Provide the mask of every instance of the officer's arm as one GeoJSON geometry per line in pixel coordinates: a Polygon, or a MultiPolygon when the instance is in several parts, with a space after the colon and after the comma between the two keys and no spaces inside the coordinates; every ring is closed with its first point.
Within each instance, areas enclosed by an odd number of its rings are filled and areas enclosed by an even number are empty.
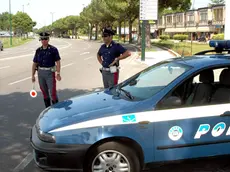
{"type": "Polygon", "coordinates": [[[102,64],[101,52],[101,48],[100,48],[97,54],[97,58],[100,64],[102,64]]]}
{"type": "Polygon", "coordinates": [[[60,74],[61,64],[60,60],[58,60],[57,62],[56,60],[57,67],[56,71],[57,69],[57,74],[60,74]]]}
{"type": "Polygon", "coordinates": [[[118,60],[122,60],[130,56],[131,54],[127,49],[123,54],[122,53],[120,57],[118,57],[118,60]]]}
{"type": "Polygon", "coordinates": [[[100,55],[98,54],[97,53],[97,58],[100,64],[102,64],[102,60],[100,55]]]}
{"type": "Polygon", "coordinates": [[[33,60],[32,69],[32,76],[34,76],[36,71],[36,69],[38,65],[38,49],[37,49],[34,56],[33,60]]]}
{"type": "Polygon", "coordinates": [[[32,68],[32,76],[34,76],[36,71],[37,63],[34,63],[33,61],[32,68]]]}
{"type": "Polygon", "coordinates": [[[121,54],[119,58],[118,56],[118,60],[122,60],[126,58],[131,55],[130,51],[129,51],[125,48],[119,44],[118,43],[118,47],[117,47],[120,54],[121,54]]]}

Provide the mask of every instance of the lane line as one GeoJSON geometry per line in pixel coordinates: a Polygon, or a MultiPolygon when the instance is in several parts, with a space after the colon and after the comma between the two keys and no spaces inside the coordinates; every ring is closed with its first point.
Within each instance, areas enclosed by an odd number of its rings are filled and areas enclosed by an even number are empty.
{"type": "Polygon", "coordinates": [[[65,65],[60,68],[62,68],[69,67],[67,66],[71,66],[75,63],[72,63],[65,65]]]}
{"type": "Polygon", "coordinates": [[[84,59],[84,60],[88,60],[94,57],[92,56],[84,59]]]}
{"type": "Polygon", "coordinates": [[[79,55],[82,55],[89,54],[91,52],[84,52],[79,55]]]}
{"type": "Polygon", "coordinates": [[[3,69],[9,68],[11,66],[3,66],[5,67],[0,67],[0,70],[3,69]]]}
{"type": "MultiPolygon", "coordinates": [[[[32,77],[26,77],[26,78],[13,82],[8,84],[8,85],[12,85],[25,81],[29,79],[32,79],[32,77]]],[[[69,63],[71,64],[64,65],[60,68],[64,68],[72,65],[75,63],[69,63]]],[[[37,74],[34,76],[37,77],[37,74]]]]}
{"type": "MultiPolygon", "coordinates": [[[[3,58],[0,58],[0,61],[3,61],[16,59],[30,56],[34,56],[34,53],[30,54],[21,55],[12,57],[3,58]]],[[[61,41],[67,44],[69,45],[59,48],[58,49],[60,50],[68,48],[73,45],[65,41],[61,41]]]]}
{"type": "Polygon", "coordinates": [[[30,56],[33,56],[35,54],[27,54],[25,55],[16,56],[12,57],[4,58],[0,59],[0,61],[3,61],[16,59],[30,56]]]}
{"type": "Polygon", "coordinates": [[[25,168],[33,159],[33,155],[34,154],[30,153],[21,161],[22,162],[18,164],[13,170],[13,172],[19,172],[25,168]]]}

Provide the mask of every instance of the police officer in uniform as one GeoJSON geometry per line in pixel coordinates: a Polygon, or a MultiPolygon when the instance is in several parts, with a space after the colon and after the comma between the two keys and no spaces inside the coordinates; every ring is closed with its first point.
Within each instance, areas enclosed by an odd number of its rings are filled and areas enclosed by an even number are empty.
{"type": "Polygon", "coordinates": [[[115,35],[115,34],[111,28],[105,28],[103,31],[102,35],[104,43],[100,48],[97,54],[97,58],[102,67],[100,70],[102,74],[103,84],[104,84],[104,88],[108,88],[114,86],[118,84],[119,74],[119,61],[124,59],[130,56],[130,52],[120,44],[113,41],[113,35],[115,35]]]}
{"type": "Polygon", "coordinates": [[[32,82],[35,82],[35,73],[37,69],[38,75],[38,80],[44,99],[45,106],[46,108],[50,106],[52,101],[52,105],[58,102],[58,98],[56,88],[56,78],[59,82],[61,79],[60,73],[61,65],[60,60],[61,60],[58,49],[55,47],[49,44],[49,35],[47,32],[43,32],[41,33],[40,34],[40,40],[42,44],[42,46],[37,49],[35,53],[35,55],[33,59],[32,72],[32,82]],[[50,97],[51,94],[51,99],[50,97]]]}

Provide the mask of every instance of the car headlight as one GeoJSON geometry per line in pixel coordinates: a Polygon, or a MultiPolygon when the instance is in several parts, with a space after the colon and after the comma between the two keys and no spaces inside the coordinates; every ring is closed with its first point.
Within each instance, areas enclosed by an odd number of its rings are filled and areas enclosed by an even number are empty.
{"type": "Polygon", "coordinates": [[[51,135],[53,134],[46,133],[37,128],[37,132],[38,136],[39,139],[45,142],[51,143],[55,143],[55,136],[51,135]]]}

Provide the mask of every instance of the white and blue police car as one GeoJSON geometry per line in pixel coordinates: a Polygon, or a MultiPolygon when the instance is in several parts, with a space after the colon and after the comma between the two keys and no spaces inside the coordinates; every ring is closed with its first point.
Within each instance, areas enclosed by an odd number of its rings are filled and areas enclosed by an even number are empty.
{"type": "Polygon", "coordinates": [[[146,167],[153,163],[157,163],[188,159],[225,155],[230,154],[230,49],[230,41],[217,41],[211,40],[210,45],[214,49],[197,53],[193,56],[177,58],[164,61],[147,68],[114,87],[101,91],[75,97],[69,99],[54,105],[44,110],[38,118],[31,132],[31,144],[33,148],[35,162],[41,168],[47,170],[76,170],[88,172],[139,172],[146,167]]]}

